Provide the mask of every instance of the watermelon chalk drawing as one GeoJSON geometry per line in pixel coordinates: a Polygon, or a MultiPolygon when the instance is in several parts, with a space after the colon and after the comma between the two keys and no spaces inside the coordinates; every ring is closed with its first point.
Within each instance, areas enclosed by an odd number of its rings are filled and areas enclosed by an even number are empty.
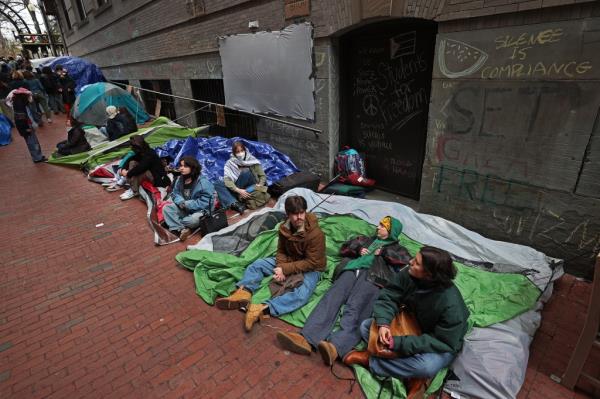
{"type": "Polygon", "coordinates": [[[449,39],[440,39],[438,50],[438,66],[443,75],[449,78],[457,78],[467,76],[479,70],[484,64],[488,58],[488,54],[481,50],[473,46],[457,40],[449,39]]]}

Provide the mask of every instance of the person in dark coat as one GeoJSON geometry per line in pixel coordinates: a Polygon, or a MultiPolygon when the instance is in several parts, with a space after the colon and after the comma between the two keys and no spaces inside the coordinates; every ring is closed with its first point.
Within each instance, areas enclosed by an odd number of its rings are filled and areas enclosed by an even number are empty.
{"type": "Polygon", "coordinates": [[[56,115],[60,112],[65,112],[64,106],[62,100],[62,93],[58,91],[59,85],[58,76],[54,73],[50,67],[47,66],[42,68],[42,73],[40,77],[40,81],[45,91],[48,96],[48,100],[49,106],[56,115]]]}
{"type": "Polygon", "coordinates": [[[465,335],[468,329],[469,312],[460,292],[453,282],[457,272],[449,253],[439,248],[424,246],[410,262],[410,267],[399,273],[381,292],[374,306],[373,318],[365,320],[360,327],[362,338],[368,342],[371,324],[375,321],[378,331],[378,341],[391,351],[397,353],[398,357],[392,359],[388,358],[372,356],[366,351],[352,351],[343,359],[347,365],[359,364],[370,369],[372,373],[380,376],[401,378],[409,383],[409,389],[415,392],[417,382],[422,385],[422,379],[434,377],[442,368],[449,366],[462,347],[465,335]],[[406,306],[415,317],[421,330],[422,335],[391,336],[390,323],[399,312],[401,306],[406,306]]]}
{"type": "Polygon", "coordinates": [[[285,349],[295,353],[310,355],[313,349],[318,349],[326,365],[331,366],[338,357],[343,358],[361,339],[359,327],[361,322],[371,315],[375,301],[381,289],[388,282],[381,275],[379,265],[395,273],[400,272],[401,268],[406,266],[411,258],[407,250],[397,242],[402,230],[402,223],[393,217],[387,216],[380,221],[374,237],[359,236],[344,243],[340,249],[340,255],[344,258],[337,269],[341,269],[341,273],[311,313],[300,333],[288,332],[279,332],[276,338],[285,349]],[[344,310],[341,315],[339,331],[333,331],[342,306],[344,310]]]}
{"type": "Polygon", "coordinates": [[[126,123],[124,119],[119,113],[116,107],[111,105],[111,106],[106,107],[107,118],[105,131],[101,129],[106,135],[110,141],[115,140],[127,134],[128,134],[126,123]]]}
{"type": "Polygon", "coordinates": [[[67,136],[67,140],[62,141],[57,144],[57,153],[61,155],[71,155],[76,154],[90,150],[91,148],[85,137],[85,132],[83,128],[81,123],[71,116],[70,118],[71,127],[68,131],[67,136]]]}
{"type": "Polygon", "coordinates": [[[29,104],[33,102],[32,92],[22,87],[15,90],[11,91],[7,97],[7,105],[13,108],[15,125],[19,133],[25,140],[32,159],[33,163],[45,162],[47,159],[42,153],[41,147],[38,141],[33,124],[28,114],[28,110],[29,104]]]}
{"type": "Polygon", "coordinates": [[[139,195],[139,188],[142,182],[146,180],[153,184],[156,188],[167,188],[171,182],[160,159],[156,153],[145,141],[142,136],[136,135],[130,138],[131,149],[135,154],[124,167],[120,171],[121,176],[126,177],[131,187],[120,196],[121,200],[127,200],[139,195]]]}
{"type": "Polygon", "coordinates": [[[64,106],[65,113],[69,116],[72,105],[75,101],[75,92],[76,84],[74,80],[69,75],[67,70],[62,67],[61,65],[57,65],[55,69],[58,76],[58,91],[62,96],[62,102],[64,106]]]}

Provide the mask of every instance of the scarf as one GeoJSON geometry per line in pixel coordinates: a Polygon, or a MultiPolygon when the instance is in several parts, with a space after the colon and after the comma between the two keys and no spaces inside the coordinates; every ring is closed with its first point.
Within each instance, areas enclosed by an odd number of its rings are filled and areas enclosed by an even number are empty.
{"type": "Polygon", "coordinates": [[[242,167],[249,167],[261,163],[246,149],[244,159],[242,160],[237,159],[233,153],[230,158],[226,163],[224,167],[224,176],[229,178],[235,183],[240,175],[242,167]]]}

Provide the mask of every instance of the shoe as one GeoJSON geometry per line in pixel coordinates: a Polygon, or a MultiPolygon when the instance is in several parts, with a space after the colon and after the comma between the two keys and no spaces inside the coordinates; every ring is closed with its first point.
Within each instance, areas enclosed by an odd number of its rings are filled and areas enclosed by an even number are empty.
{"type": "Polygon", "coordinates": [[[277,332],[277,339],[280,344],[284,349],[289,351],[295,353],[303,355],[309,355],[313,352],[311,346],[305,338],[301,334],[293,332],[277,332]]]}
{"type": "Polygon", "coordinates": [[[428,379],[422,378],[411,378],[406,381],[407,399],[423,399],[428,384],[428,379]]]}
{"type": "Polygon", "coordinates": [[[35,163],[39,163],[46,162],[49,160],[44,156],[38,160],[32,161],[35,163]]]}
{"type": "Polygon", "coordinates": [[[259,320],[269,318],[269,316],[264,314],[264,310],[269,306],[265,304],[250,304],[247,311],[245,316],[244,325],[246,332],[250,332],[254,324],[259,320]]]}
{"type": "Polygon", "coordinates": [[[109,182],[102,183],[100,184],[104,187],[108,187],[111,186],[115,184],[115,181],[113,181],[109,182]]]}
{"type": "Polygon", "coordinates": [[[112,192],[117,191],[123,189],[123,187],[119,185],[114,184],[106,187],[105,186],[105,190],[109,192],[112,192]]]}
{"type": "Polygon", "coordinates": [[[53,123],[52,119],[48,118],[47,121],[47,123],[51,124],[52,123],[53,123]]]}
{"type": "Polygon", "coordinates": [[[133,191],[132,189],[128,189],[127,191],[120,195],[120,199],[123,200],[128,200],[138,195],[134,192],[133,191]]]}
{"type": "Polygon", "coordinates": [[[234,310],[238,309],[243,306],[247,306],[250,302],[252,295],[250,292],[240,287],[234,293],[227,297],[217,299],[215,303],[216,307],[222,310],[234,310]]]}
{"type": "Polygon", "coordinates": [[[370,354],[366,351],[361,351],[353,350],[346,355],[343,359],[343,363],[349,366],[356,365],[360,365],[368,369],[369,367],[369,360],[370,354]]]}
{"type": "Polygon", "coordinates": [[[243,214],[246,208],[243,204],[239,202],[236,202],[230,205],[230,209],[231,209],[239,213],[239,214],[243,214]]]}
{"type": "Polygon", "coordinates": [[[180,235],[179,237],[181,242],[182,242],[186,241],[188,237],[192,234],[192,230],[188,228],[185,228],[181,230],[180,235]]]}
{"type": "Polygon", "coordinates": [[[335,346],[329,342],[325,341],[320,341],[318,345],[318,349],[324,362],[328,366],[332,366],[335,362],[338,356],[337,350],[335,346]]]}

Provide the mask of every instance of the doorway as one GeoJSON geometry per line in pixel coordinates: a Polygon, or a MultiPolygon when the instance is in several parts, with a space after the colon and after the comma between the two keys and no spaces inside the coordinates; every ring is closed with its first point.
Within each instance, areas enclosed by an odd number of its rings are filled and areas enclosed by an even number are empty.
{"type": "Polygon", "coordinates": [[[377,188],[419,200],[421,177],[425,151],[428,115],[437,24],[431,20],[403,19],[374,23],[347,33],[340,37],[340,78],[341,88],[340,119],[341,129],[340,144],[354,148],[365,157],[368,177],[375,179],[377,188]]]}

